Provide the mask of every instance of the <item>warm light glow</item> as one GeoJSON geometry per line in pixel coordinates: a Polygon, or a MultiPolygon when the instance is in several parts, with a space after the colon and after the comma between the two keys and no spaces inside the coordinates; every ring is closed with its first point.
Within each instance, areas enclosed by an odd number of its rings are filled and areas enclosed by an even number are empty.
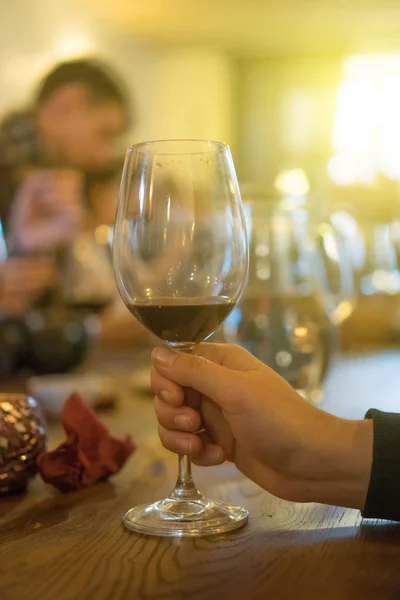
{"type": "Polygon", "coordinates": [[[284,171],[278,174],[275,181],[275,187],[282,196],[304,196],[308,194],[310,190],[309,182],[306,174],[303,169],[298,168],[292,170],[284,171]]]}
{"type": "Polygon", "coordinates": [[[364,144],[369,142],[375,132],[379,122],[380,100],[380,95],[374,78],[367,75],[367,82],[360,78],[356,72],[351,79],[342,83],[339,88],[337,100],[336,114],[333,135],[333,144],[336,151],[352,152],[357,153],[364,144]]]}
{"type": "Polygon", "coordinates": [[[95,239],[98,244],[107,245],[109,244],[110,234],[110,227],[106,225],[100,225],[96,228],[95,233],[95,239]]]}
{"type": "Polygon", "coordinates": [[[365,184],[370,184],[374,183],[376,176],[376,168],[374,160],[370,156],[365,157],[361,155],[363,152],[355,153],[343,151],[331,158],[328,162],[327,169],[328,175],[333,182],[339,185],[349,185],[357,182],[365,184]]]}
{"type": "Polygon", "coordinates": [[[348,318],[352,313],[354,308],[354,304],[350,301],[346,300],[340,303],[330,316],[331,324],[338,326],[348,319],[348,318]]]}
{"type": "Polygon", "coordinates": [[[353,183],[372,184],[379,173],[389,178],[400,181],[400,58],[400,54],[388,54],[386,55],[370,55],[354,57],[347,60],[344,66],[345,76],[338,92],[334,127],[332,140],[335,154],[328,164],[327,169],[329,177],[338,185],[345,185],[353,183]]]}
{"type": "Polygon", "coordinates": [[[55,55],[60,59],[64,59],[73,58],[85,55],[93,51],[94,49],[92,41],[88,37],[87,35],[79,31],[69,31],[57,38],[55,49],[55,55]]]}
{"type": "Polygon", "coordinates": [[[308,334],[308,329],[305,327],[297,327],[294,329],[294,333],[295,337],[306,337],[308,334]]]}
{"type": "Polygon", "coordinates": [[[270,251],[269,247],[265,244],[259,244],[257,246],[256,245],[255,254],[260,257],[264,257],[268,256],[270,251]]]}

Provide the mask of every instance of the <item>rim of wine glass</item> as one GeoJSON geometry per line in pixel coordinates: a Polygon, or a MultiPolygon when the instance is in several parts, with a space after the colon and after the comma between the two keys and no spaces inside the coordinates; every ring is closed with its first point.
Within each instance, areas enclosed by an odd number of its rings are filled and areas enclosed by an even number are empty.
{"type": "MultiPolygon", "coordinates": [[[[224,151],[229,150],[229,145],[223,142],[205,139],[185,138],[178,138],[174,139],[167,139],[151,140],[130,145],[126,151],[133,151],[140,152],[140,150],[155,144],[163,144],[180,142],[208,144],[210,147],[218,148],[221,153],[224,151]]],[[[202,155],[211,153],[214,150],[210,149],[202,151],[184,152],[154,152],[153,156],[163,156],[161,155],[169,156],[186,154],[193,155],[202,155]]]]}

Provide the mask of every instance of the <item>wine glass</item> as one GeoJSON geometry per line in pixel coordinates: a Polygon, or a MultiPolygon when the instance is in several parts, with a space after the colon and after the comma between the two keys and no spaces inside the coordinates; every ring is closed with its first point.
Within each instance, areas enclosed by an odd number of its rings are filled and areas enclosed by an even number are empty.
{"type": "MultiPolygon", "coordinates": [[[[246,285],[248,269],[248,249],[246,229],[241,199],[234,166],[229,147],[223,143],[197,140],[167,140],[144,143],[129,147],[125,160],[114,232],[113,259],[118,289],[127,307],[138,320],[168,346],[186,351],[209,337],[235,307],[246,285]]],[[[212,501],[202,496],[192,480],[190,457],[180,455],[177,484],[169,497],[156,503],[132,508],[125,515],[123,520],[126,528],[143,533],[167,536],[197,536],[215,534],[238,528],[245,524],[249,513],[243,508],[212,501]]]]}

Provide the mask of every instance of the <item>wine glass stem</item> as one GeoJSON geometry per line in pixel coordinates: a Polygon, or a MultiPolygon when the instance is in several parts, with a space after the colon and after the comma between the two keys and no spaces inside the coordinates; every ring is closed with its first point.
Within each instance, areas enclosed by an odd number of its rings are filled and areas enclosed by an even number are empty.
{"type": "MultiPolygon", "coordinates": [[[[197,489],[192,477],[191,460],[189,456],[185,455],[179,455],[178,460],[178,478],[173,492],[171,496],[178,499],[185,500],[194,500],[202,497],[201,493],[197,489]]],[[[190,353],[191,349],[180,350],[186,353],[190,353]]]]}
{"type": "Polygon", "coordinates": [[[202,496],[197,489],[192,477],[191,468],[191,460],[189,456],[185,455],[180,455],[178,461],[178,478],[172,496],[173,497],[184,500],[193,500],[202,496]]]}

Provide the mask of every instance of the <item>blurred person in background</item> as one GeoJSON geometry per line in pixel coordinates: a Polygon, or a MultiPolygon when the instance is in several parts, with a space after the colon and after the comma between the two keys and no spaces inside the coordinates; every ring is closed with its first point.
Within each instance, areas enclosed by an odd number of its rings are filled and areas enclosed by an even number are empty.
{"type": "Polygon", "coordinates": [[[129,121],[128,101],[119,82],[109,73],[108,69],[96,61],[83,59],[59,64],[47,75],[39,86],[32,107],[25,111],[15,112],[4,119],[0,129],[0,202],[2,219],[7,231],[8,240],[19,250],[30,252],[40,250],[57,242],[60,231],[66,231],[60,242],[66,242],[74,231],[70,222],[72,217],[73,222],[83,203],[84,179],[87,172],[99,172],[110,167],[115,157],[116,144],[127,128],[129,121]],[[62,227],[52,234],[53,227],[47,231],[48,237],[38,243],[29,239],[33,229],[37,229],[39,208],[42,220],[47,223],[62,222],[62,227]],[[46,203],[38,207],[38,200],[31,197],[40,195],[46,194],[46,203]],[[30,210],[31,221],[26,222],[27,206],[30,210]]]}
{"type": "MultiPolygon", "coordinates": [[[[106,66],[95,60],[83,59],[60,63],[40,83],[32,104],[27,110],[12,113],[4,118],[0,128],[0,218],[4,231],[7,259],[0,261],[0,323],[16,317],[22,318],[26,312],[59,278],[59,262],[52,259],[62,247],[71,243],[82,229],[92,227],[92,219],[87,201],[88,185],[104,172],[112,170],[118,141],[126,131],[129,123],[129,102],[122,85],[106,66]]],[[[134,338],[138,328],[130,325],[130,338],[134,338]]]]}

